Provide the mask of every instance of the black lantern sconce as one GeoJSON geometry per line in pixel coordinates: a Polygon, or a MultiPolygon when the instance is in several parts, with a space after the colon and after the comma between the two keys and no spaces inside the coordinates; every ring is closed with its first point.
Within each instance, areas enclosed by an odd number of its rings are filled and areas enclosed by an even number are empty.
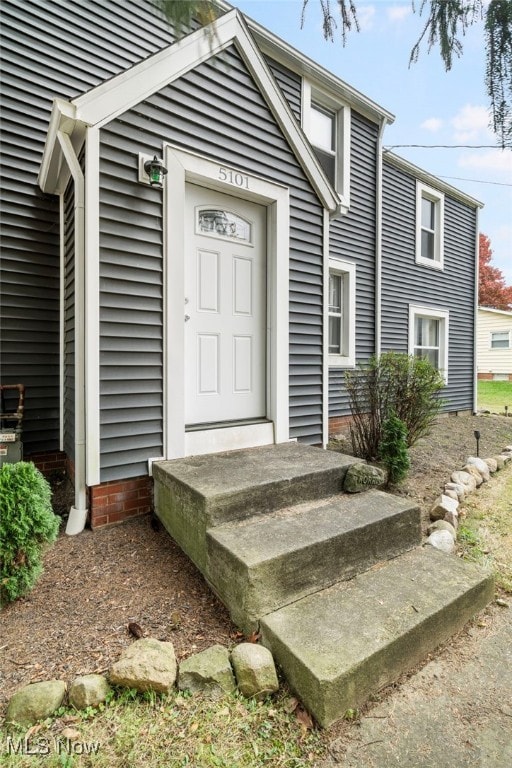
{"type": "Polygon", "coordinates": [[[476,430],[474,432],[474,436],[476,440],[476,457],[479,457],[479,445],[480,435],[480,431],[476,430]]]}
{"type": "Polygon", "coordinates": [[[162,187],[163,185],[163,178],[168,172],[161,160],[154,155],[153,159],[145,161],[143,167],[145,172],[149,178],[149,182],[151,186],[162,187]]]}

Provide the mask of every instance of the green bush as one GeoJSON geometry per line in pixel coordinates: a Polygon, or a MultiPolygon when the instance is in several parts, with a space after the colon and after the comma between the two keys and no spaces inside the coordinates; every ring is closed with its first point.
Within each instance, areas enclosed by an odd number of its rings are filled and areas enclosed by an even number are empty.
{"type": "Polygon", "coordinates": [[[382,436],[380,444],[380,458],[388,470],[388,482],[393,484],[398,483],[405,477],[410,467],[410,459],[407,447],[407,429],[403,421],[392,411],[384,422],[382,428],[382,436]]]}
{"type": "Polygon", "coordinates": [[[392,412],[405,424],[407,431],[407,447],[414,445],[418,439],[428,433],[444,403],[439,394],[445,385],[443,378],[437,369],[428,360],[393,352],[387,352],[378,357],[372,357],[368,363],[360,366],[354,371],[347,371],[345,377],[353,419],[351,430],[352,445],[355,454],[371,461],[375,460],[379,457],[383,424],[392,412]]]}
{"type": "Polygon", "coordinates": [[[42,556],[43,548],[46,543],[55,541],[58,533],[60,520],[52,511],[50,485],[32,463],[20,462],[15,464],[4,464],[0,470],[0,605],[14,600],[23,595],[31,589],[42,572],[42,556]]]}

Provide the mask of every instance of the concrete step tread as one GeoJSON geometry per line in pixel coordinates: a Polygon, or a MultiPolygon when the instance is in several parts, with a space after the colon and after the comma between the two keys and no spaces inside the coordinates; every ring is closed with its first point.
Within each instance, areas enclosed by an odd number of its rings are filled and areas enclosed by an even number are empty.
{"type": "Polygon", "coordinates": [[[278,482],[292,482],[298,478],[332,470],[345,468],[361,460],[336,452],[324,450],[295,442],[184,458],[159,462],[154,465],[154,475],[163,481],[168,473],[176,480],[194,489],[197,494],[209,499],[227,496],[278,482]]]}
{"type": "Polygon", "coordinates": [[[343,716],[346,709],[360,705],[371,694],[391,682],[447,639],[493,598],[493,576],[456,558],[426,547],[413,550],[357,576],[348,582],[338,584],[303,598],[264,617],[261,623],[263,642],[271,649],[293,688],[320,723],[326,725],[343,716]]]}
{"type": "MultiPolygon", "coordinates": [[[[351,495],[342,494],[294,505],[260,516],[218,526],[209,530],[208,536],[227,549],[249,568],[324,541],[328,541],[357,529],[362,529],[386,520],[400,517],[408,511],[418,509],[409,500],[376,490],[370,490],[363,494],[351,495]]],[[[418,537],[420,519],[418,510],[418,537]]]]}

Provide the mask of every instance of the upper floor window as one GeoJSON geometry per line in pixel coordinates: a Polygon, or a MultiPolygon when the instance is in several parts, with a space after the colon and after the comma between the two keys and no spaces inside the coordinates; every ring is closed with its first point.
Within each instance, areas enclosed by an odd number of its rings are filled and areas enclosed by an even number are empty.
{"type": "Polygon", "coordinates": [[[510,334],[507,330],[503,332],[491,332],[491,349],[507,348],[506,349],[510,348],[510,334]]]}
{"type": "Polygon", "coordinates": [[[309,82],[303,80],[302,103],[302,126],[327,177],[340,196],[347,209],[349,205],[350,159],[350,108],[341,104],[332,97],[313,88],[309,82]]]}
{"type": "Polygon", "coordinates": [[[443,270],[444,262],[444,196],[445,195],[417,181],[416,218],[416,263],[443,270]]]}

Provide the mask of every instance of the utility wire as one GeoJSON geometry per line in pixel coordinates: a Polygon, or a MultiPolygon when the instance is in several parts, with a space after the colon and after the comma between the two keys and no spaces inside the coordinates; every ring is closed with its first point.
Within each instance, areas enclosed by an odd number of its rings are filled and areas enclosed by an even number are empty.
{"type": "Polygon", "coordinates": [[[396,148],[443,148],[450,149],[454,148],[477,149],[498,149],[503,151],[505,148],[495,145],[475,145],[453,144],[451,145],[435,144],[426,145],[422,144],[401,144],[397,145],[393,145],[384,147],[384,151],[390,151],[396,148]]]}
{"type": "Polygon", "coordinates": [[[446,176],[438,174],[433,174],[439,178],[450,179],[465,181],[476,183],[495,185],[501,186],[512,187],[512,183],[506,183],[482,180],[471,179],[463,177],[446,176]]]}

